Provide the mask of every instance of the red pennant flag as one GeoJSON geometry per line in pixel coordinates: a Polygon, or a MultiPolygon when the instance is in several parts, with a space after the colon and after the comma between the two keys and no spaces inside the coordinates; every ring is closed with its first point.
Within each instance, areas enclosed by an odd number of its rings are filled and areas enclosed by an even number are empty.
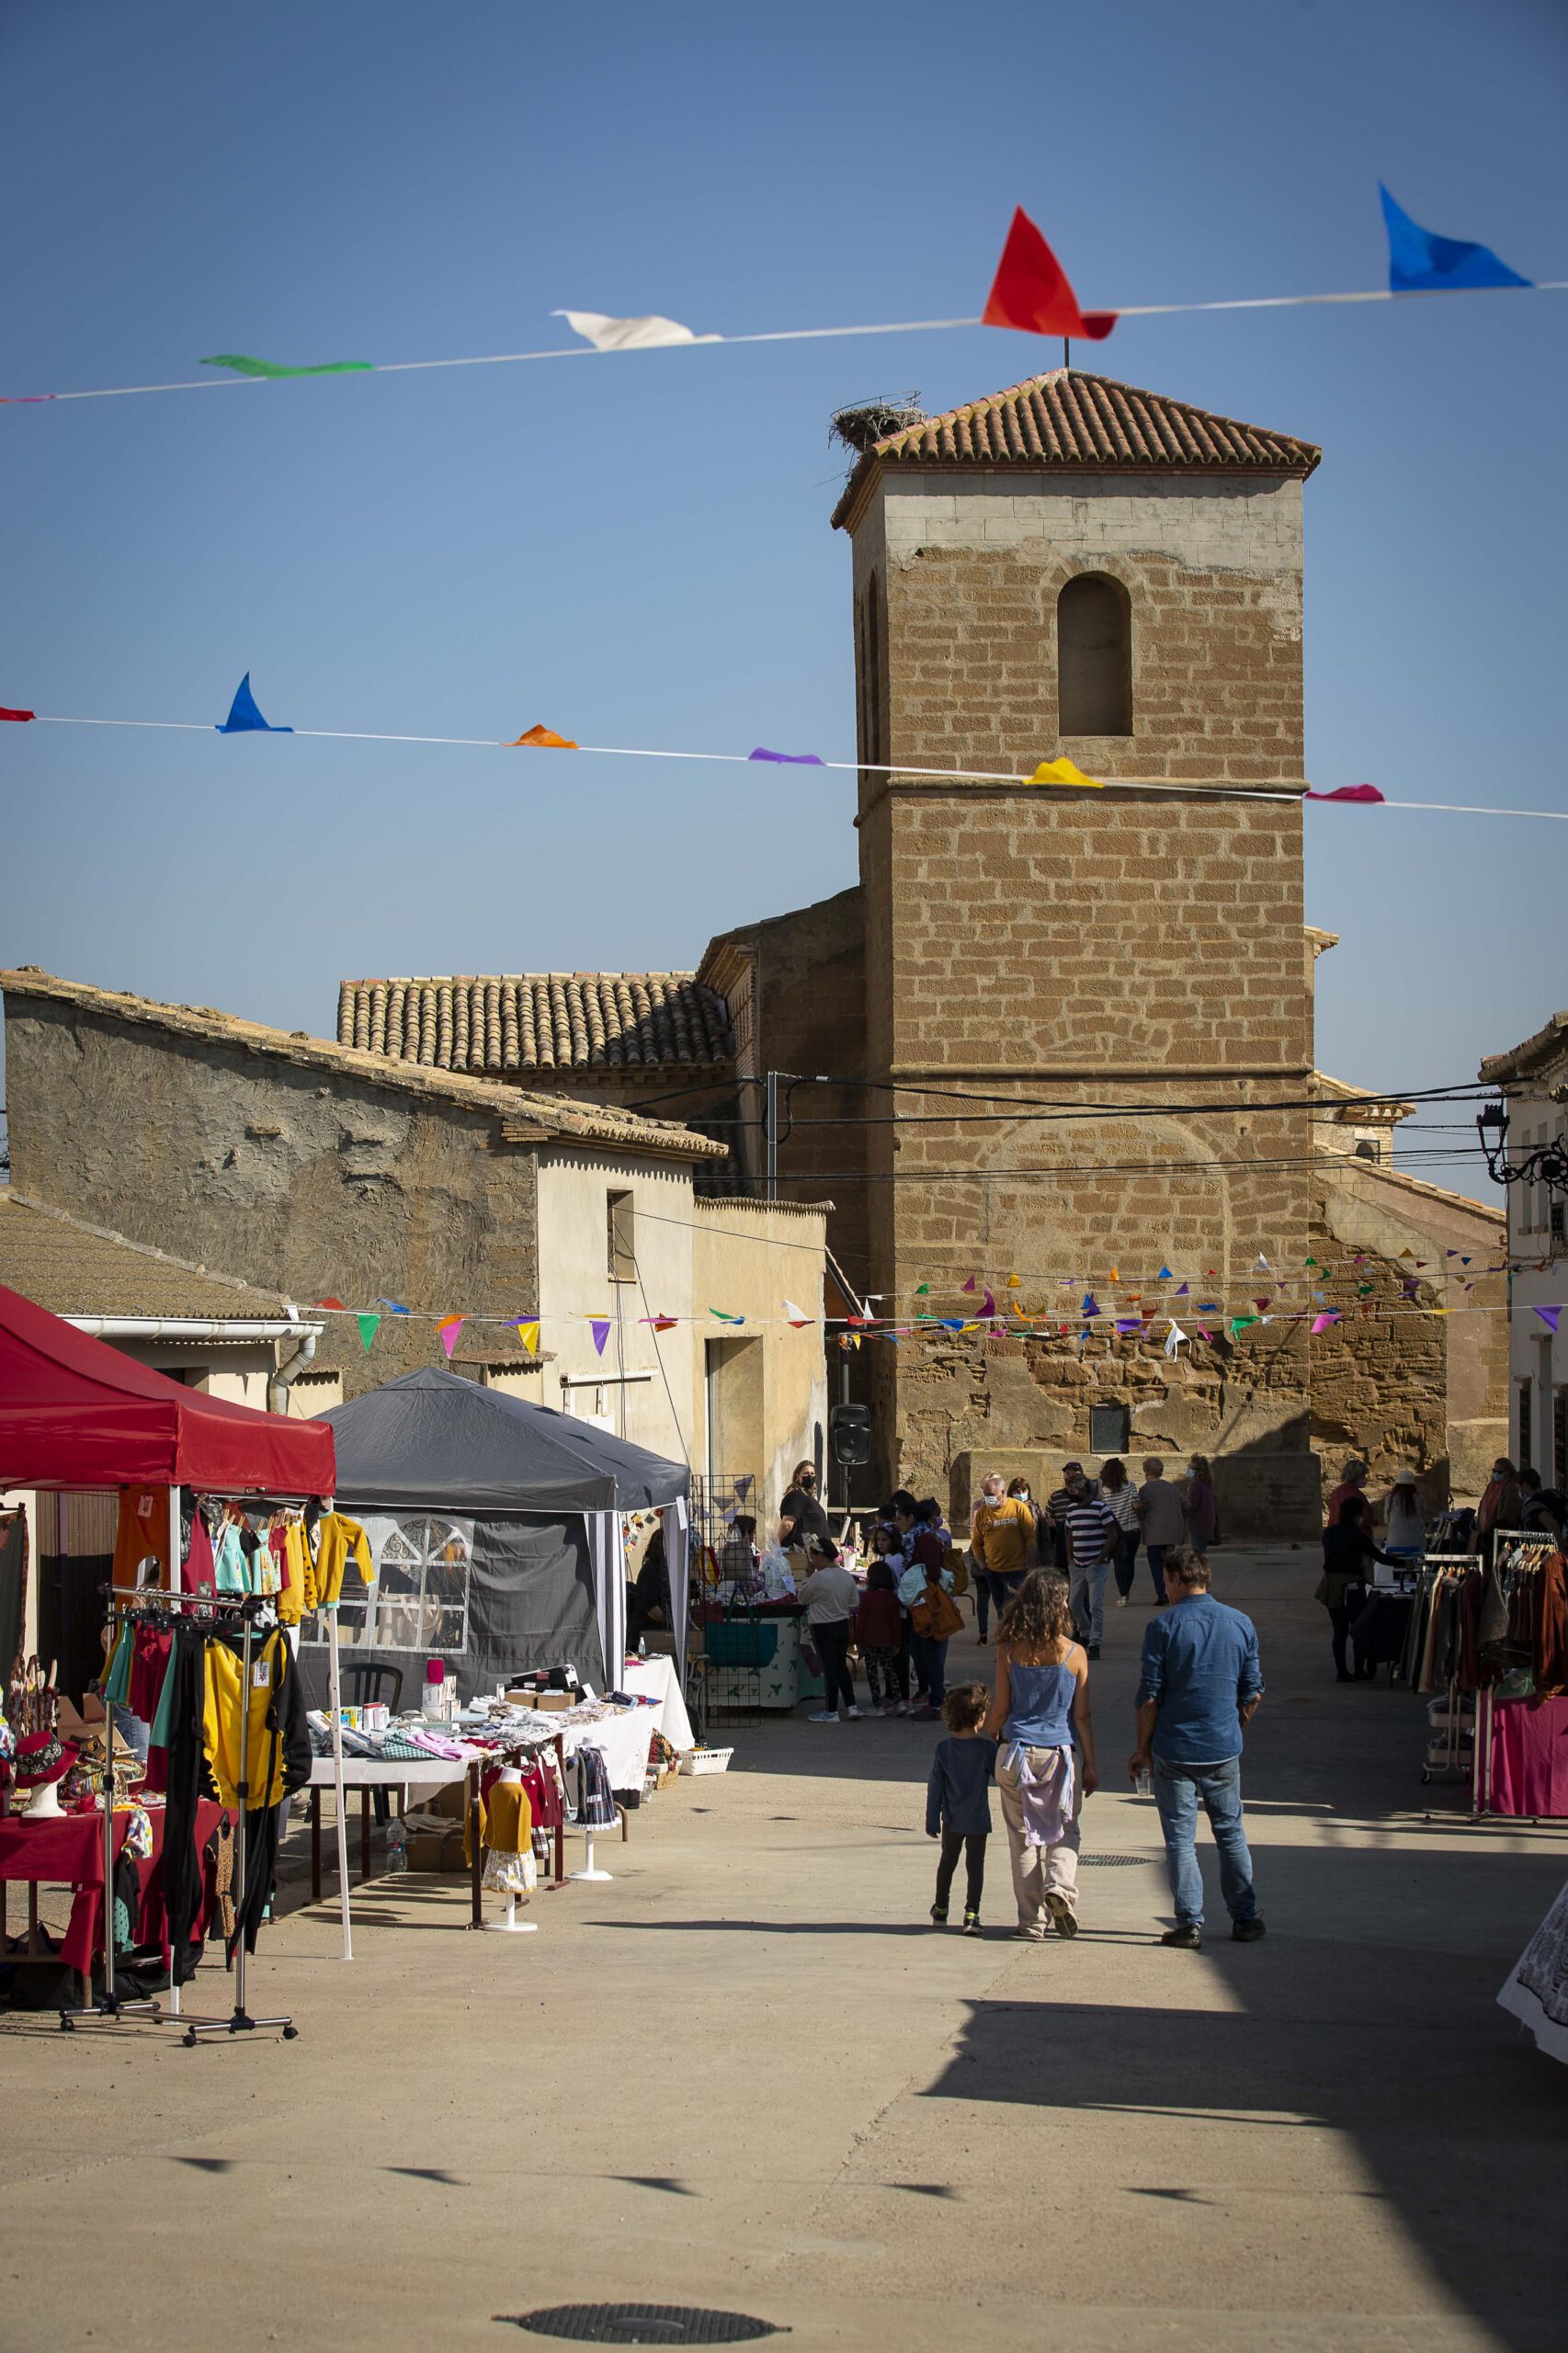
{"type": "Polygon", "coordinates": [[[0,706],[0,722],[7,722],[23,723],[32,721],[35,715],[31,710],[0,706]]]}
{"type": "Polygon", "coordinates": [[[1119,315],[1113,312],[1082,313],[1068,278],[1037,225],[1017,207],[983,314],[983,324],[1045,335],[1100,341],[1108,335],[1119,315]]]}
{"type": "Polygon", "coordinates": [[[1321,792],[1309,789],[1303,797],[1308,801],[1360,804],[1382,804],[1386,799],[1379,789],[1369,784],[1359,785],[1339,788],[1327,792],[1321,792]]]}

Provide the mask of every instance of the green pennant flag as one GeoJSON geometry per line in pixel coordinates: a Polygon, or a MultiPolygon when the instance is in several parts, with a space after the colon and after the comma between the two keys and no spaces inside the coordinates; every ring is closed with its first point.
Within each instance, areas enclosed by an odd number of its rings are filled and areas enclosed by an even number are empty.
{"type": "Polygon", "coordinates": [[[360,1313],[357,1317],[359,1335],[366,1351],[369,1353],[376,1332],[382,1318],[378,1313],[360,1313]]]}
{"type": "Polygon", "coordinates": [[[202,359],[199,364],[227,369],[245,376],[273,380],[342,372],[374,372],[374,363],[359,361],[318,364],[313,366],[292,366],[270,362],[249,355],[231,354],[211,356],[202,359]]]}
{"type": "Polygon", "coordinates": [[[918,1297],[929,1294],[931,1287],[929,1282],[923,1282],[916,1287],[915,1295],[918,1297]]]}
{"type": "Polygon", "coordinates": [[[1230,1319],[1228,1329],[1233,1337],[1237,1336],[1248,1326],[1259,1323],[1262,1319],[1256,1314],[1236,1315],[1230,1319]]]}

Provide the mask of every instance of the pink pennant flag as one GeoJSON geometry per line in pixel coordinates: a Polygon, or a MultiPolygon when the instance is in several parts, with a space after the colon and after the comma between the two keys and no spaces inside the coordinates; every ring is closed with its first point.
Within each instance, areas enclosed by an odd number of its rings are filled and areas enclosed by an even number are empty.
{"type": "Polygon", "coordinates": [[[1312,1331],[1313,1335],[1321,1334],[1338,1321],[1339,1317],[1337,1311],[1331,1311],[1316,1314],[1312,1324],[1312,1331]]]}
{"type": "Polygon", "coordinates": [[[977,1278],[971,1274],[961,1286],[962,1290],[967,1293],[973,1293],[977,1288],[977,1278]]]}
{"type": "Polygon", "coordinates": [[[464,1315],[457,1314],[440,1320],[437,1327],[442,1341],[448,1359],[451,1359],[459,1335],[465,1320],[464,1315]]]}
{"type": "Polygon", "coordinates": [[[1367,805],[1384,803],[1385,797],[1380,790],[1369,784],[1363,784],[1339,788],[1327,792],[1321,792],[1308,789],[1304,796],[1307,801],[1367,805]]]}

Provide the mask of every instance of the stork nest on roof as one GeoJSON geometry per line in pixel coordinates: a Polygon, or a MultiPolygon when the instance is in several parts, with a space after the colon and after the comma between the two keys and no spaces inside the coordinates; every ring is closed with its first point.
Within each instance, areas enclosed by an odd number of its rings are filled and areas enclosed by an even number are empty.
{"type": "Polygon", "coordinates": [[[918,391],[872,401],[843,408],[831,418],[830,434],[858,454],[863,454],[879,440],[922,422],[925,415],[918,391]]]}

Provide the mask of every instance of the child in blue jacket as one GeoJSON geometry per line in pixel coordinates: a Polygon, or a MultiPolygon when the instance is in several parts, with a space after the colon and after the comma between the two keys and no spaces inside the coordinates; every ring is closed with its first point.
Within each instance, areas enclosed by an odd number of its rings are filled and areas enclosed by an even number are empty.
{"type": "Polygon", "coordinates": [[[981,1935],[980,1910],[983,1885],[985,1846],[991,1828],[988,1786],[994,1776],[996,1745],[980,1732],[988,1710],[989,1695],[983,1685],[973,1683],[957,1687],[947,1694],[940,1711],[949,1735],[937,1744],[929,1775],[926,1834],[941,1841],[935,1900],[930,1915],[935,1927],[948,1926],[949,1894],[960,1851],[966,1863],[966,1891],[962,1927],[964,1935],[981,1935]]]}

